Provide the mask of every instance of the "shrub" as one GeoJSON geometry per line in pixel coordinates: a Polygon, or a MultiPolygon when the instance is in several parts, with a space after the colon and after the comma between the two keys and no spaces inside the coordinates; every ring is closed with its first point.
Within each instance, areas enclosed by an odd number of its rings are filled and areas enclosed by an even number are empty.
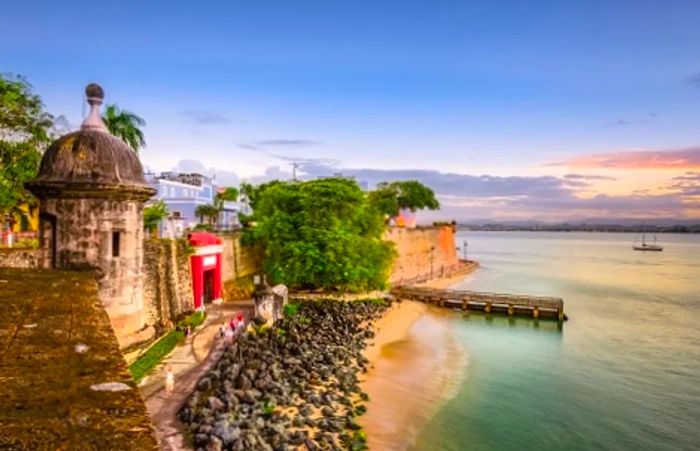
{"type": "Polygon", "coordinates": [[[298,313],[300,306],[301,305],[294,303],[289,303],[284,305],[283,310],[283,314],[285,318],[289,318],[294,316],[298,313]]]}

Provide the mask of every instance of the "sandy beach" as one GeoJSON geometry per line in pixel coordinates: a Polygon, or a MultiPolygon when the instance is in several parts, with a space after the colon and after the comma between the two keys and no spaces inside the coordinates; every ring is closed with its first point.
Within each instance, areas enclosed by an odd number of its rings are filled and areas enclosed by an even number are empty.
{"type": "Polygon", "coordinates": [[[371,361],[371,368],[362,382],[363,390],[369,394],[370,399],[367,405],[367,412],[359,421],[367,433],[370,450],[401,450],[410,449],[422,427],[428,422],[441,404],[450,398],[466,373],[467,357],[455,343],[449,321],[449,313],[417,302],[403,301],[395,304],[376,324],[376,336],[373,344],[365,350],[365,356],[371,361]]]}

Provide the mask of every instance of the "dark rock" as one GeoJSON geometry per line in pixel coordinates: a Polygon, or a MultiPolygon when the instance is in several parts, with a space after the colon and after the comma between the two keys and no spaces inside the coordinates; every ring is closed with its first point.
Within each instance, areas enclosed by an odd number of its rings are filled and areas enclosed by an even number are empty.
{"type": "Polygon", "coordinates": [[[323,406],[321,409],[321,413],[326,417],[332,417],[335,415],[335,411],[331,408],[327,406],[323,406]]]}
{"type": "Polygon", "coordinates": [[[222,451],[223,447],[223,444],[221,440],[214,436],[215,437],[211,437],[210,441],[206,449],[206,451],[222,451]]]}
{"type": "Polygon", "coordinates": [[[208,445],[209,441],[209,435],[200,433],[201,434],[196,434],[195,439],[195,444],[199,446],[204,446],[208,445]]]}
{"type": "Polygon", "coordinates": [[[218,398],[214,396],[210,396],[207,401],[210,408],[213,412],[221,412],[225,410],[226,409],[226,405],[218,398]]]}
{"type": "Polygon", "coordinates": [[[202,377],[204,378],[200,379],[197,385],[197,389],[201,391],[205,391],[210,389],[211,385],[211,380],[206,377],[202,377]]]}
{"type": "Polygon", "coordinates": [[[230,446],[242,434],[239,428],[233,426],[226,421],[219,421],[214,427],[212,434],[220,439],[225,446],[230,446]]]}

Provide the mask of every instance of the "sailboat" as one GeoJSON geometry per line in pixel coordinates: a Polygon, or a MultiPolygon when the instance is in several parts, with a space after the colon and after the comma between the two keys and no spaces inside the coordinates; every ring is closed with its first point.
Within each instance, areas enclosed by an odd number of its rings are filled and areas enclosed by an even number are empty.
{"type": "Polygon", "coordinates": [[[657,243],[657,239],[654,233],[652,243],[648,243],[646,240],[646,233],[642,230],[641,244],[636,243],[632,246],[634,250],[643,251],[663,251],[663,247],[657,243]]]}

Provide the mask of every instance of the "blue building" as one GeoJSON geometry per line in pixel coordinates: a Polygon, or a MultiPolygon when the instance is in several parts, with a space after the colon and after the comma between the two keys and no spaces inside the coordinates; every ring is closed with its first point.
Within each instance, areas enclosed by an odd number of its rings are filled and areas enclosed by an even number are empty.
{"type": "MultiPolygon", "coordinates": [[[[164,172],[158,175],[152,173],[146,174],[147,182],[158,191],[151,201],[163,200],[167,206],[170,214],[169,218],[160,224],[160,237],[173,238],[183,236],[187,230],[191,229],[201,223],[201,219],[195,213],[197,207],[208,204],[213,206],[219,188],[212,179],[203,175],[194,173],[187,174],[170,172],[164,172]]],[[[240,210],[239,202],[222,202],[222,208],[216,222],[213,226],[218,230],[232,230],[239,227],[238,214],[240,210]]]]}

